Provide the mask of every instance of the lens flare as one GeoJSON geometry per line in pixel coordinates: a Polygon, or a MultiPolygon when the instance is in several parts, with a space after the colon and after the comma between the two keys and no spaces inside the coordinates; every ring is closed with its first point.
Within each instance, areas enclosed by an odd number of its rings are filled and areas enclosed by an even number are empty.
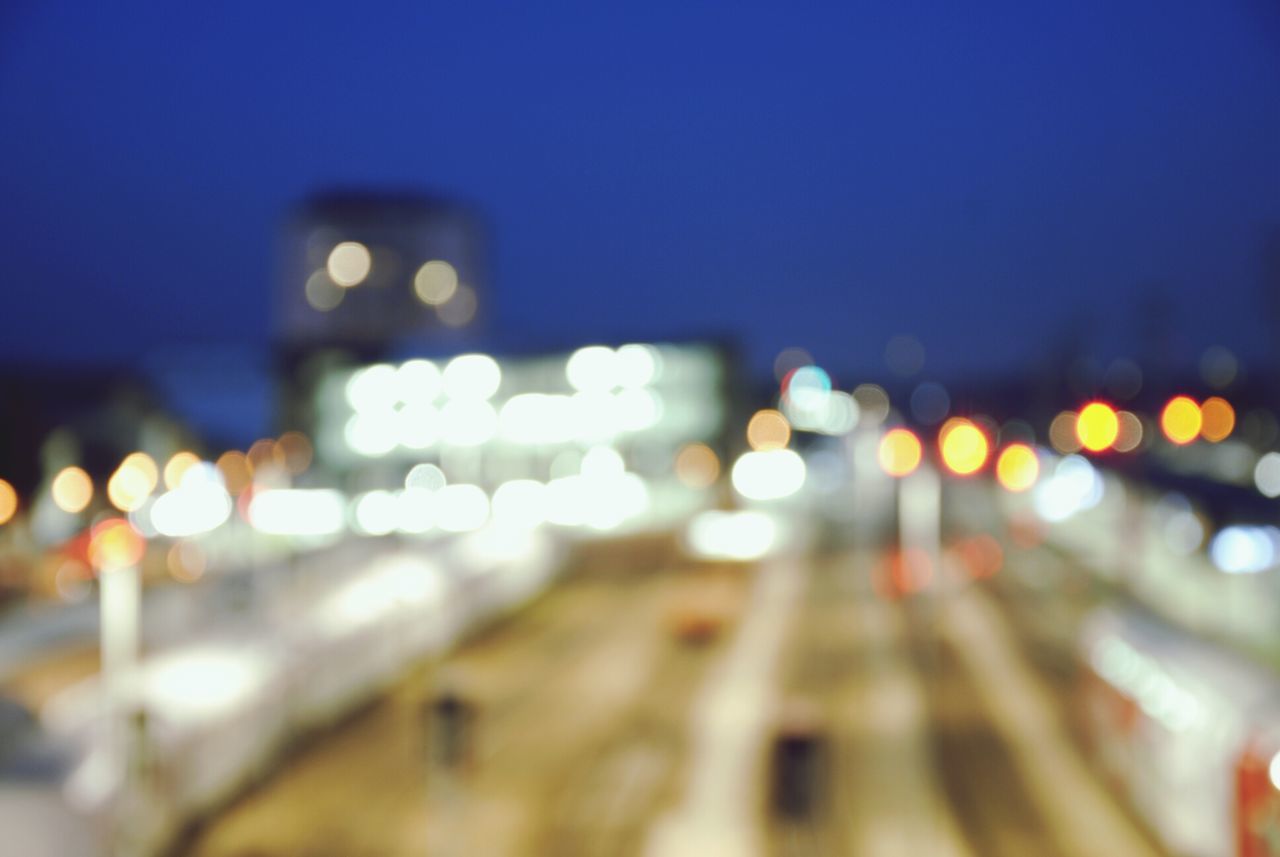
{"type": "Polygon", "coordinates": [[[1168,440],[1177,445],[1185,445],[1191,443],[1199,436],[1202,426],[1202,416],[1200,406],[1188,396],[1176,396],[1168,402],[1162,411],[1160,421],[1162,430],[1168,440]]]}
{"type": "Polygon", "coordinates": [[[10,483],[0,478],[0,527],[8,522],[15,516],[18,506],[18,499],[16,491],[10,483]]]}
{"type": "Polygon", "coordinates": [[[748,442],[752,449],[758,451],[785,448],[790,441],[791,427],[787,420],[779,411],[766,409],[755,413],[749,421],[746,432],[748,442]]]}
{"type": "Polygon", "coordinates": [[[63,469],[55,476],[51,484],[51,492],[54,502],[61,511],[73,514],[83,511],[89,504],[93,495],[93,484],[87,473],[79,467],[72,466],[63,469]]]}
{"type": "Polygon", "coordinates": [[[1224,398],[1214,396],[1207,399],[1200,407],[1201,421],[1200,436],[1212,443],[1217,443],[1227,438],[1235,428],[1235,410],[1224,398]]]}
{"type": "Polygon", "coordinates": [[[885,473],[894,477],[905,477],[916,470],[922,460],[922,448],[919,438],[910,430],[903,428],[895,428],[885,433],[880,442],[878,453],[879,464],[885,473]]]}
{"type": "Polygon", "coordinates": [[[1033,449],[1026,444],[1016,443],[1008,446],[1000,452],[996,465],[996,474],[999,484],[1007,490],[1016,493],[1028,490],[1035,484],[1039,476],[1040,467],[1038,457],[1033,449]]]}
{"type": "Polygon", "coordinates": [[[1101,452],[1110,448],[1115,442],[1119,433],[1119,420],[1115,410],[1104,402],[1090,402],[1080,412],[1075,423],[1075,431],[1082,447],[1091,452],[1101,452]]]}
{"type": "Polygon", "coordinates": [[[966,476],[975,473],[983,467],[989,455],[989,442],[984,432],[972,421],[962,418],[953,418],[945,423],[939,435],[939,446],[944,464],[956,475],[966,476]]]}

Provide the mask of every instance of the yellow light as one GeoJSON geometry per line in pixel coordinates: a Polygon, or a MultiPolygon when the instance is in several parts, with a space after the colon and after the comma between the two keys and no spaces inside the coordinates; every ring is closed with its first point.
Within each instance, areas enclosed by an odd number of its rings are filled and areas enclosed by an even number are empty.
{"type": "Polygon", "coordinates": [[[674,467],[677,478],[688,487],[696,489],[707,488],[714,484],[719,475],[721,467],[717,454],[707,445],[700,443],[690,443],[681,448],[676,457],[674,467]]]}
{"type": "Polygon", "coordinates": [[[956,475],[969,475],[978,471],[986,462],[989,452],[989,443],[985,434],[975,423],[963,418],[952,418],[945,423],[939,435],[939,446],[944,464],[956,475]]]}
{"type": "Polygon", "coordinates": [[[1088,404],[1080,411],[1075,424],[1076,435],[1082,447],[1090,452],[1099,452],[1109,449],[1116,441],[1119,431],[1119,421],[1115,409],[1102,402],[1093,402],[1088,404]]]}
{"type": "Polygon", "coordinates": [[[136,564],[142,559],[146,545],[145,540],[126,520],[119,518],[110,518],[94,526],[90,534],[89,557],[94,567],[103,571],[117,570],[136,564]]]}
{"type": "Polygon", "coordinates": [[[85,471],[78,467],[73,466],[62,469],[54,478],[51,484],[51,493],[55,504],[64,511],[73,515],[82,511],[89,505],[93,495],[93,487],[91,479],[85,471]]]}
{"type": "Polygon", "coordinates": [[[139,509],[155,488],[158,480],[157,466],[152,458],[144,453],[136,452],[127,456],[109,479],[107,485],[107,497],[117,509],[127,512],[139,509]]]}
{"type": "Polygon", "coordinates": [[[1175,444],[1182,445],[1191,443],[1199,436],[1202,425],[1202,417],[1200,408],[1194,400],[1186,396],[1176,396],[1167,403],[1161,414],[1161,428],[1166,437],[1175,444]]]}
{"type": "Polygon", "coordinates": [[[878,461],[885,473],[894,477],[903,477],[915,471],[922,460],[922,447],[919,439],[913,432],[904,428],[896,428],[889,431],[882,437],[878,451],[878,461]]]}
{"type": "Polygon", "coordinates": [[[457,273],[451,264],[442,260],[433,260],[427,262],[420,267],[414,278],[414,288],[417,295],[423,303],[433,306],[437,306],[447,303],[455,294],[459,285],[457,273]]]}
{"type": "Polygon", "coordinates": [[[199,463],[200,459],[193,453],[189,451],[180,451],[172,456],[165,466],[163,474],[165,486],[170,490],[176,489],[181,482],[183,475],[193,466],[199,463]]]}
{"type": "Polygon", "coordinates": [[[1201,426],[1200,433],[1203,438],[1212,443],[1220,442],[1229,436],[1235,427],[1235,412],[1233,407],[1224,399],[1220,397],[1211,397],[1200,406],[1201,420],[1201,426]]]}
{"type": "Polygon", "coordinates": [[[996,465],[996,474],[999,484],[1007,490],[1015,493],[1025,491],[1032,487],[1038,479],[1040,467],[1038,457],[1033,449],[1026,444],[1016,443],[1008,446],[1000,452],[996,465]]]}
{"type": "Polygon", "coordinates": [[[15,516],[18,506],[18,501],[17,492],[8,481],[0,479],[0,527],[8,522],[15,516]]]}
{"type": "Polygon", "coordinates": [[[746,433],[748,442],[752,449],[757,451],[784,448],[789,444],[791,429],[787,420],[780,412],[770,409],[765,409],[757,412],[752,416],[748,424],[746,433]]]}
{"type": "Polygon", "coordinates": [[[328,257],[326,266],[330,279],[339,286],[347,288],[355,286],[364,281],[370,273],[372,266],[372,257],[370,251],[364,244],[352,241],[340,243],[333,248],[328,257]]]}

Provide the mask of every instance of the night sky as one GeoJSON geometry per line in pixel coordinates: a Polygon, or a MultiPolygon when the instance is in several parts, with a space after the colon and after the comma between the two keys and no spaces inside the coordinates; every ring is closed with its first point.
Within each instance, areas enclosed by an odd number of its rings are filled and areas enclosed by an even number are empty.
{"type": "Polygon", "coordinates": [[[494,321],[500,333],[549,343],[731,332],[742,335],[758,368],[784,345],[806,345],[823,363],[881,373],[886,340],[910,332],[925,343],[927,374],[944,377],[1004,371],[1045,356],[1052,342],[1075,329],[1100,358],[1137,353],[1142,299],[1158,285],[1172,302],[1178,353],[1189,361],[1216,342],[1260,356],[1271,338],[1262,315],[1263,246],[1280,224],[1280,8],[1270,1],[1010,3],[652,4],[627,15],[593,4],[524,4],[523,11],[471,2],[368,8],[369,4],[129,4],[11,0],[0,13],[0,278],[4,299],[0,360],[123,361],[178,342],[266,344],[277,225],[290,204],[319,186],[417,187],[462,196],[485,210],[495,228],[494,321]]]}

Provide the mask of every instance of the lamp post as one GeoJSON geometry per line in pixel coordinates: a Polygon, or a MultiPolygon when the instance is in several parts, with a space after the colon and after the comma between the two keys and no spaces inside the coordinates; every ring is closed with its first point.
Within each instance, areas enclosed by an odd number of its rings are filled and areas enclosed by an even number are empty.
{"type": "Polygon", "coordinates": [[[109,822],[109,853],[121,857],[135,857],[139,850],[138,832],[133,823],[140,820],[132,810],[137,769],[131,758],[140,748],[133,746],[144,737],[130,729],[132,705],[136,704],[135,678],[140,648],[141,575],[139,566],[146,549],[145,539],[123,518],[109,518],[95,525],[91,531],[89,555],[99,579],[101,683],[103,694],[103,743],[113,780],[120,786],[114,817],[109,822]]]}

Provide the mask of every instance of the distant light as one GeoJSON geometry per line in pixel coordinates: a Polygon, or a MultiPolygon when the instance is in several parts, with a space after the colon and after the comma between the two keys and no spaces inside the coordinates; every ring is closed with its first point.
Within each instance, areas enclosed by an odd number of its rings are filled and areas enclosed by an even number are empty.
{"type": "Polygon", "coordinates": [[[349,288],[357,285],[367,279],[372,267],[372,257],[368,248],[360,242],[348,241],[337,244],[328,256],[326,267],[330,279],[337,285],[349,288]]]}
{"type": "Polygon", "coordinates": [[[446,303],[455,296],[459,285],[457,272],[451,264],[442,260],[432,260],[423,264],[414,276],[414,289],[419,299],[427,305],[438,306],[446,303]]]}
{"type": "Polygon", "coordinates": [[[1119,421],[1115,409],[1106,403],[1094,401],[1084,406],[1077,416],[1075,427],[1077,437],[1082,447],[1091,452],[1101,452],[1110,448],[1116,441],[1119,431],[1119,421]]]}
{"type": "Polygon", "coordinates": [[[173,538],[193,536],[212,531],[223,524],[231,515],[233,504],[225,488],[216,477],[217,471],[209,464],[202,468],[190,467],[178,488],[156,498],[149,510],[150,522],[159,534],[173,538]],[[205,479],[205,467],[209,475],[205,479]]]}
{"type": "Polygon", "coordinates": [[[915,471],[920,464],[923,452],[920,440],[911,430],[903,428],[893,428],[882,436],[878,450],[878,462],[885,473],[893,477],[904,477],[915,471]]]}
{"type": "Polygon", "coordinates": [[[18,497],[16,491],[8,481],[0,479],[0,526],[6,524],[15,516],[18,506],[18,497]]]}
{"type": "Polygon", "coordinates": [[[95,525],[91,531],[88,551],[91,562],[96,569],[109,572],[133,566],[142,561],[146,548],[146,540],[123,518],[109,518],[95,525]]]}
{"type": "Polygon", "coordinates": [[[443,389],[447,396],[453,399],[486,400],[493,397],[501,385],[502,373],[499,365],[491,356],[480,354],[464,354],[451,359],[443,371],[443,389]]]}
{"type": "Polygon", "coordinates": [[[109,477],[107,485],[107,495],[110,502],[122,512],[131,512],[141,507],[157,485],[156,466],[149,456],[141,453],[135,453],[125,459],[117,470],[109,477]]]}
{"type": "Polygon", "coordinates": [[[449,532],[464,532],[477,530],[484,525],[489,516],[489,499],[480,487],[470,484],[445,485],[437,494],[437,525],[442,529],[449,532]]]}
{"type": "Polygon", "coordinates": [[[720,474],[720,461],[715,451],[705,444],[696,442],[684,445],[676,455],[674,466],[675,474],[681,483],[692,489],[704,489],[714,485],[720,474]]]}
{"type": "Polygon", "coordinates": [[[202,577],[206,569],[207,562],[205,554],[197,542],[186,540],[173,543],[166,556],[166,565],[171,576],[180,582],[188,583],[193,582],[202,577]]]}
{"type": "Polygon", "coordinates": [[[827,397],[833,389],[832,381],[826,370],[814,365],[800,367],[791,373],[784,382],[782,392],[783,397],[791,402],[798,408],[805,411],[820,411],[824,407],[827,397]]]}
{"type": "Polygon", "coordinates": [[[1280,453],[1272,451],[1266,453],[1259,458],[1254,470],[1254,481],[1260,493],[1270,498],[1280,497],[1280,453]]]}
{"type": "Polygon", "coordinates": [[[1212,539],[1209,549],[1210,557],[1219,570],[1228,574],[1251,574],[1265,571],[1276,564],[1278,543],[1280,539],[1280,532],[1273,527],[1245,526],[1228,526],[1219,531],[1212,539]]]}
{"type": "Polygon", "coordinates": [[[502,483],[495,491],[491,503],[492,516],[497,523],[522,529],[531,529],[546,521],[547,509],[546,487],[543,483],[527,479],[518,479],[502,483]]]}
{"type": "Polygon", "coordinates": [[[1025,491],[1033,487],[1039,476],[1040,466],[1038,457],[1034,449],[1025,444],[1015,443],[1004,448],[999,455],[996,465],[996,474],[999,484],[1007,490],[1016,493],[1025,491]]]}
{"type": "Polygon", "coordinates": [[[1269,779],[1273,787],[1280,790],[1280,753],[1277,753],[1271,760],[1268,767],[1269,779]]]}
{"type": "Polygon", "coordinates": [[[688,525],[687,540],[693,553],[697,556],[710,559],[725,559],[743,561],[758,559],[767,554],[775,545],[778,535],[777,523],[771,516],[757,511],[734,511],[708,510],[697,514],[688,525]]]}
{"type": "Polygon", "coordinates": [[[1186,396],[1176,396],[1167,403],[1161,414],[1161,429],[1168,440],[1177,445],[1183,445],[1191,443],[1199,436],[1202,425],[1202,417],[1200,408],[1194,400],[1186,396]]]}
{"type": "Polygon", "coordinates": [[[654,346],[633,343],[621,346],[616,352],[617,364],[617,378],[620,386],[631,388],[642,387],[650,384],[657,379],[660,367],[660,358],[654,346]]]}
{"type": "Polygon", "coordinates": [[[441,436],[444,442],[455,446],[472,447],[486,443],[496,435],[498,427],[498,413],[488,401],[459,399],[447,402],[441,411],[441,436]]]}
{"type": "Polygon", "coordinates": [[[368,457],[382,457],[393,451],[399,441],[396,422],[388,417],[371,413],[357,413],[349,418],[344,428],[344,440],[348,448],[360,455],[368,457]]]}
{"type": "Polygon", "coordinates": [[[313,457],[313,447],[309,439],[299,431],[288,431],[281,435],[276,445],[282,456],[286,472],[295,476],[302,474],[310,467],[313,457]]]}
{"type": "Polygon", "coordinates": [[[1234,429],[1236,420],[1235,411],[1228,401],[1220,397],[1215,396],[1208,399],[1200,406],[1201,420],[1200,435],[1210,443],[1217,443],[1227,438],[1234,429]]]}
{"type": "Polygon", "coordinates": [[[943,425],[939,437],[939,446],[944,464],[954,473],[961,476],[973,474],[982,468],[988,458],[989,450],[989,442],[985,433],[974,422],[961,418],[953,418],[943,425]]]}
{"type": "Polygon", "coordinates": [[[405,486],[409,489],[416,488],[434,492],[444,487],[446,483],[446,477],[441,468],[432,463],[426,462],[415,465],[405,477],[405,486]]]}
{"type": "Polygon", "coordinates": [[[886,419],[890,410],[890,400],[886,391],[876,384],[865,383],[858,386],[853,390],[852,395],[858,406],[861,421],[864,425],[873,426],[877,425],[886,419]]]}
{"type": "Polygon", "coordinates": [[[260,532],[276,535],[314,536],[336,534],[344,528],[345,506],[342,494],[330,489],[279,489],[262,491],[254,494],[249,504],[247,517],[251,525],[260,532]]]}
{"type": "Polygon", "coordinates": [[[791,428],[786,418],[776,410],[766,409],[756,412],[750,419],[746,431],[748,443],[753,450],[759,451],[784,448],[788,446],[791,434],[791,428]]]}
{"type": "Polygon", "coordinates": [[[305,283],[304,292],[308,304],[314,309],[320,312],[328,312],[338,308],[345,296],[345,289],[334,283],[326,270],[317,270],[310,275],[305,283]]]}
{"type": "Polygon", "coordinates": [[[605,346],[594,345],[580,348],[570,356],[566,364],[566,378],[573,388],[582,392],[607,392],[619,385],[621,375],[618,356],[613,350],[605,346]]]}
{"type": "Polygon", "coordinates": [[[385,535],[397,529],[401,520],[401,509],[396,495],[388,491],[374,490],[363,494],[356,498],[354,505],[354,517],[356,526],[360,532],[370,535],[385,535]]]}
{"type": "Polygon", "coordinates": [[[89,505],[93,495],[93,487],[91,479],[82,468],[71,466],[63,469],[55,476],[51,484],[52,497],[56,506],[63,511],[72,514],[80,513],[89,505]]]}
{"type": "Polygon", "coordinates": [[[1056,465],[1052,474],[1038,482],[1034,489],[1033,504],[1040,517],[1049,522],[1061,522],[1079,512],[1097,505],[1104,495],[1105,485],[1101,477],[1089,461],[1080,455],[1070,455],[1061,459],[1056,465]]]}
{"type": "Polygon", "coordinates": [[[1048,435],[1051,446],[1058,452],[1066,455],[1080,451],[1082,446],[1076,430],[1077,415],[1071,411],[1062,411],[1054,417],[1050,425],[1048,435]]]}
{"type": "Polygon", "coordinates": [[[773,449],[766,451],[748,452],[738,458],[731,471],[731,481],[736,491],[745,498],[755,500],[776,500],[792,496],[802,488],[806,477],[806,465],[800,455],[790,449],[773,449]]]}
{"type": "Polygon", "coordinates": [[[912,414],[916,420],[925,425],[933,425],[945,419],[950,410],[950,398],[945,388],[941,384],[934,382],[923,382],[914,389],[910,398],[910,406],[912,414]]]}
{"type": "Polygon", "coordinates": [[[400,365],[396,371],[396,379],[399,399],[405,403],[430,404],[434,402],[444,388],[440,369],[433,362],[423,359],[411,359],[400,365]]]}
{"type": "Polygon", "coordinates": [[[1203,353],[1200,362],[1200,373],[1205,382],[1215,389],[1223,389],[1227,387],[1236,379],[1239,366],[1237,359],[1231,351],[1221,346],[1212,346],[1203,353]]]}
{"type": "Polygon", "coordinates": [[[216,462],[216,466],[220,472],[228,493],[234,496],[238,496],[252,484],[252,469],[245,454],[236,450],[229,450],[221,455],[216,462]]]}
{"type": "Polygon", "coordinates": [[[460,284],[451,299],[445,303],[436,307],[436,313],[441,322],[448,327],[459,328],[469,324],[475,317],[478,307],[478,300],[475,290],[466,284],[460,284]]]}
{"type": "Polygon", "coordinates": [[[163,474],[165,486],[171,491],[177,489],[187,471],[192,467],[200,463],[200,458],[190,451],[180,451],[172,456],[165,466],[163,474]]]}
{"type": "Polygon", "coordinates": [[[1144,429],[1141,419],[1132,412],[1126,410],[1118,412],[1117,416],[1118,426],[1118,432],[1116,440],[1113,446],[1117,452],[1126,453],[1133,451],[1141,446],[1144,436],[1144,429]]]}
{"type": "Polygon", "coordinates": [[[396,368],[388,364],[382,363],[368,366],[353,373],[346,383],[345,393],[348,404],[354,409],[361,412],[384,412],[393,408],[400,399],[400,379],[396,368]]]}

